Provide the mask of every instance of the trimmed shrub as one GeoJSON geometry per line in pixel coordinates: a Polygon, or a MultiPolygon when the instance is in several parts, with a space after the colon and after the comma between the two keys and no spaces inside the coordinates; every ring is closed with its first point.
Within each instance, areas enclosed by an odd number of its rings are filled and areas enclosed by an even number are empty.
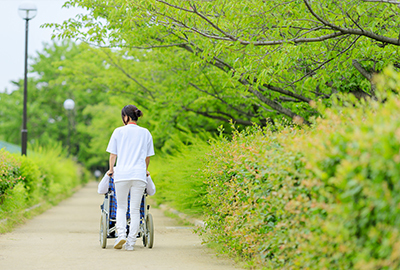
{"type": "MultiPolygon", "coordinates": [[[[223,139],[212,144],[212,150],[207,156],[206,167],[203,174],[207,186],[205,220],[207,225],[201,233],[206,242],[219,243],[228,254],[243,258],[256,268],[279,269],[400,269],[400,118],[400,100],[395,96],[384,94],[385,103],[371,102],[367,104],[353,105],[359,102],[350,98],[340,97],[340,106],[335,105],[324,113],[324,119],[319,119],[312,130],[285,129],[279,132],[256,129],[234,134],[232,140],[223,139]]],[[[391,88],[397,92],[400,88],[398,78],[391,81],[391,88]]]]}
{"type": "MultiPolygon", "coordinates": [[[[308,196],[308,190],[300,185],[300,179],[304,178],[302,169],[303,167],[298,154],[293,154],[283,147],[276,133],[270,131],[254,128],[241,132],[236,131],[231,141],[223,139],[213,143],[211,152],[207,154],[207,163],[203,175],[207,183],[207,188],[205,216],[206,226],[201,233],[205,241],[211,243],[218,243],[224,252],[266,267],[277,267],[284,266],[297,251],[297,243],[289,240],[290,233],[297,229],[298,223],[293,222],[297,215],[302,204],[309,201],[308,196]]],[[[283,131],[280,139],[290,134],[283,131]]]]}
{"type": "Polygon", "coordinates": [[[11,154],[4,149],[0,149],[0,202],[5,199],[3,197],[7,190],[11,189],[19,182],[23,179],[20,172],[20,161],[11,154]]]}
{"type": "Polygon", "coordinates": [[[296,147],[305,157],[307,180],[303,182],[312,188],[313,214],[309,216],[305,226],[309,233],[301,240],[299,246],[303,254],[294,261],[310,269],[400,269],[400,121],[397,116],[400,112],[400,100],[391,98],[383,105],[372,103],[369,107],[337,109],[328,110],[324,120],[319,121],[317,128],[308,134],[297,138],[296,147]]]}
{"type": "Polygon", "coordinates": [[[75,187],[87,181],[85,177],[83,168],[72,160],[65,158],[60,146],[54,146],[50,149],[44,149],[37,146],[28,157],[9,153],[4,150],[0,150],[0,220],[8,220],[0,223],[0,233],[10,229],[9,223],[12,224],[21,222],[26,214],[23,210],[29,207],[40,204],[45,205],[49,203],[54,204],[71,195],[75,187]]]}

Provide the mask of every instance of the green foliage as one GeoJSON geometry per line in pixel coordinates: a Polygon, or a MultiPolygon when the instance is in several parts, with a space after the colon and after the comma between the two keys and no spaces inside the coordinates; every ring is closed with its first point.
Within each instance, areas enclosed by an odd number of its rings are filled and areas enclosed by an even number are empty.
{"type": "Polygon", "coordinates": [[[80,184],[85,183],[88,181],[85,177],[83,168],[71,159],[65,158],[65,154],[60,144],[55,144],[50,147],[35,146],[34,151],[31,155],[40,172],[40,177],[42,180],[42,194],[48,196],[50,202],[57,202],[63,197],[71,195],[74,188],[80,184]]]}
{"type": "Polygon", "coordinates": [[[291,222],[297,213],[296,206],[307,200],[307,191],[300,185],[300,179],[304,178],[303,167],[298,155],[289,151],[282,146],[281,138],[286,137],[285,132],[279,134],[268,129],[263,130],[256,127],[243,132],[235,132],[232,140],[222,139],[212,144],[212,151],[207,154],[207,163],[203,172],[207,187],[205,215],[206,226],[202,234],[206,242],[217,243],[221,246],[224,252],[271,268],[283,267],[296,253],[296,242],[289,241],[290,234],[298,225],[291,222]]]}
{"type": "Polygon", "coordinates": [[[312,269],[323,269],[327,268],[344,269],[398,269],[400,265],[399,255],[400,231],[399,207],[400,199],[400,185],[399,181],[400,163],[399,155],[400,143],[399,131],[400,123],[396,116],[399,111],[400,101],[396,98],[388,100],[383,106],[375,103],[367,108],[359,108],[333,109],[326,112],[326,119],[319,122],[315,130],[295,142],[299,151],[303,153],[306,165],[307,180],[302,183],[312,188],[312,210],[314,214],[307,218],[306,227],[310,233],[298,240],[303,254],[294,261],[312,269]],[[307,262],[303,261],[305,257],[309,258],[307,262]]]}
{"type": "Polygon", "coordinates": [[[35,146],[34,151],[30,152],[28,157],[14,154],[10,154],[4,150],[0,150],[0,166],[1,170],[0,179],[1,186],[0,201],[0,233],[12,228],[8,225],[17,222],[21,222],[22,217],[28,214],[24,210],[30,207],[40,205],[42,208],[49,204],[56,204],[61,200],[71,195],[75,187],[88,181],[83,168],[71,159],[64,158],[65,154],[62,150],[61,145],[53,145],[52,147],[46,148],[35,146]]]}
{"type": "MultiPolygon", "coordinates": [[[[248,0],[185,1],[175,0],[139,1],[71,0],[66,2],[65,7],[77,6],[87,9],[87,13],[68,20],[61,24],[46,24],[56,30],[54,35],[60,38],[80,39],[91,43],[125,49],[131,56],[141,49],[143,53],[161,50],[171,60],[158,62],[164,71],[170,68],[177,74],[177,85],[186,84],[188,89],[195,85],[202,90],[202,97],[217,105],[210,110],[199,111],[218,118],[244,120],[245,125],[251,125],[251,121],[261,122],[268,116],[279,120],[283,115],[291,119],[297,114],[307,119],[318,113],[310,108],[309,101],[321,98],[330,104],[329,97],[336,92],[375,95],[369,78],[389,64],[399,63],[398,52],[399,48],[397,26],[399,22],[395,3],[388,1],[345,0],[341,1],[321,0],[297,0],[284,3],[280,0],[259,1],[248,0]],[[204,74],[213,79],[211,88],[204,74]],[[193,76],[193,71],[199,71],[200,77],[193,76]]],[[[197,111],[204,108],[194,105],[189,108],[197,111]]],[[[195,103],[202,103],[200,97],[195,103]]]]}
{"type": "Polygon", "coordinates": [[[149,170],[158,192],[153,196],[158,203],[168,203],[178,210],[190,214],[199,216],[203,214],[204,204],[203,198],[206,192],[206,187],[202,179],[199,174],[203,163],[203,159],[205,154],[210,148],[209,144],[198,138],[190,137],[190,145],[185,144],[177,137],[175,150],[172,154],[158,153],[151,161],[149,170]]]}
{"type": "Polygon", "coordinates": [[[82,161],[86,168],[107,167],[108,166],[107,161],[110,155],[105,151],[112,133],[115,128],[121,125],[120,106],[116,106],[112,101],[109,105],[102,102],[95,105],[89,105],[83,110],[82,114],[91,119],[91,121],[79,126],[77,131],[85,137],[90,138],[88,143],[80,144],[80,149],[78,159],[82,161]]]}
{"type": "MultiPolygon", "coordinates": [[[[7,219],[7,223],[11,219],[17,218],[16,217],[21,215],[21,211],[27,208],[26,199],[27,201],[28,195],[26,190],[24,187],[23,183],[19,182],[11,190],[10,188],[4,196],[3,194],[2,201],[0,207],[0,219],[7,219]]],[[[7,227],[4,221],[0,225],[0,233],[4,233],[7,227]]]]}
{"type": "Polygon", "coordinates": [[[8,152],[3,149],[0,149],[0,202],[1,200],[1,196],[3,196],[6,191],[13,188],[13,187],[24,179],[21,177],[20,168],[20,161],[8,152]]]}
{"type": "MultiPolygon", "coordinates": [[[[70,129],[71,154],[92,171],[96,169],[106,170],[108,157],[105,148],[113,130],[122,124],[120,114],[122,107],[128,104],[136,104],[144,113],[144,117],[140,119],[140,125],[149,129],[153,135],[155,147],[169,153],[173,153],[176,142],[174,138],[177,133],[186,144],[192,133],[206,140],[215,132],[218,124],[215,120],[198,115],[192,111],[182,110],[182,106],[195,110],[205,108],[209,113],[214,108],[224,110],[221,106],[210,101],[205,94],[188,85],[182,78],[191,76],[198,77],[197,84],[206,79],[204,74],[198,70],[189,74],[182,71],[190,69],[189,64],[176,61],[174,57],[177,53],[166,54],[156,50],[147,52],[122,50],[96,49],[84,43],[77,45],[69,41],[65,41],[60,44],[47,44],[34,60],[31,71],[40,75],[30,81],[28,96],[28,117],[29,141],[33,144],[38,143],[46,147],[60,141],[68,149],[68,130],[70,129]],[[68,98],[74,99],[76,105],[74,111],[68,113],[63,107],[63,102],[68,98]]],[[[19,143],[22,105],[22,81],[19,81],[20,88],[10,94],[0,92],[0,136],[10,142],[19,143]]],[[[217,77],[211,73],[208,73],[211,79],[217,77]]]]}
{"type": "MultiPolygon", "coordinates": [[[[88,134],[85,129],[86,125],[91,121],[93,115],[84,112],[87,107],[97,104],[105,99],[107,90],[98,84],[92,83],[88,88],[84,81],[96,81],[96,69],[100,69],[103,65],[103,61],[95,56],[87,44],[78,45],[66,40],[58,44],[46,44],[43,50],[34,58],[30,71],[38,74],[34,78],[30,78],[28,84],[28,133],[28,139],[31,145],[39,144],[48,147],[60,142],[66,149],[70,140],[71,154],[77,156],[82,163],[89,158],[86,152],[86,147],[96,134],[88,134]],[[67,76],[60,76],[65,73],[71,74],[74,69],[67,64],[77,58],[81,59],[80,65],[75,61],[75,69],[81,68],[93,74],[92,78],[88,77],[81,77],[79,81],[69,80],[67,76]],[[75,109],[69,112],[62,106],[66,98],[72,98],[75,102],[75,109]]],[[[11,93],[0,93],[0,136],[9,143],[20,144],[20,129],[22,121],[22,106],[23,80],[14,83],[19,88],[11,93]]]]}
{"type": "MultiPolygon", "coordinates": [[[[203,238],[207,241],[221,244],[225,252],[248,260],[259,268],[274,269],[399,269],[400,265],[400,168],[400,122],[398,118],[400,101],[394,94],[381,92],[378,96],[384,96],[385,103],[372,102],[355,106],[355,98],[340,96],[338,104],[324,111],[324,118],[317,120],[315,127],[309,130],[291,130],[286,128],[278,133],[265,130],[258,130],[248,133],[235,133],[232,141],[223,140],[213,143],[213,151],[208,153],[205,174],[207,188],[206,228],[202,232],[203,238]]],[[[384,72],[385,76],[377,79],[379,89],[390,89],[394,91],[400,89],[398,75],[389,69],[384,72]]]]}
{"type": "Polygon", "coordinates": [[[21,166],[20,168],[21,174],[24,178],[23,180],[24,188],[29,195],[28,200],[29,200],[28,205],[29,206],[39,202],[41,198],[40,199],[40,194],[43,193],[43,188],[46,188],[42,184],[41,173],[38,164],[34,159],[26,158],[21,158],[21,166]]]}

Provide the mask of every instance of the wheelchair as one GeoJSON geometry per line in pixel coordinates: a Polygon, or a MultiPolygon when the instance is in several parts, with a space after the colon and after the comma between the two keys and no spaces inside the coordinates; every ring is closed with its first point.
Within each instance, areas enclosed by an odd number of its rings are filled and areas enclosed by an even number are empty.
{"type": "MultiPolygon", "coordinates": [[[[101,210],[100,229],[100,245],[104,250],[107,245],[107,239],[112,238],[117,238],[116,231],[116,215],[117,203],[115,195],[115,190],[113,178],[110,178],[108,191],[105,195],[104,201],[102,205],[100,206],[101,210]]],[[[149,214],[150,204],[149,206],[146,201],[147,195],[146,189],[142,198],[140,210],[140,223],[137,238],[142,238],[143,243],[144,247],[152,248],[154,241],[154,232],[153,218],[150,212],[149,214]]],[[[126,215],[127,217],[127,235],[129,234],[130,216],[130,206],[129,202],[130,198],[129,194],[128,201],[128,207],[126,215]]]]}

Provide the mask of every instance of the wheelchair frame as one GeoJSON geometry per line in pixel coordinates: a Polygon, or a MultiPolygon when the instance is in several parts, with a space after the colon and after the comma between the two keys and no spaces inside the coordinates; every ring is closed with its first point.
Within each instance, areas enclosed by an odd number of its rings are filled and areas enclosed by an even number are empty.
{"type": "MultiPolygon", "coordinates": [[[[112,189],[113,183],[110,179],[110,187],[108,191],[105,195],[104,201],[102,205],[100,206],[101,210],[100,229],[100,246],[104,249],[107,245],[107,238],[115,238],[116,228],[115,224],[117,219],[110,218],[110,208],[111,198],[116,196],[115,195],[113,187],[112,189]],[[113,222],[113,226],[109,226],[111,222],[113,222]]],[[[150,212],[149,214],[150,205],[147,205],[146,200],[147,196],[146,189],[142,198],[140,213],[140,223],[137,238],[142,238],[144,247],[152,248],[154,241],[154,231],[153,218],[150,212]]],[[[130,222],[130,218],[127,222],[127,226],[129,229],[130,222]]]]}

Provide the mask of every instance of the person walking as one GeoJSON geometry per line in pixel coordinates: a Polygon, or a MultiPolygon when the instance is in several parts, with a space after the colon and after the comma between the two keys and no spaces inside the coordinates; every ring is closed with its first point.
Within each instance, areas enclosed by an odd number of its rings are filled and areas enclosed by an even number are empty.
{"type": "Polygon", "coordinates": [[[113,176],[115,185],[117,205],[116,218],[117,238],[114,245],[114,249],[120,249],[125,245],[125,250],[133,250],[135,245],[139,228],[140,218],[140,207],[141,201],[146,185],[146,176],[149,175],[148,168],[150,161],[150,156],[154,156],[154,151],[153,140],[150,132],[146,129],[137,125],[138,118],[144,115],[135,105],[127,105],[121,110],[121,115],[124,126],[115,129],[111,137],[106,151],[110,153],[108,175],[113,176]],[[130,212],[131,220],[128,237],[126,237],[126,215],[128,204],[128,195],[130,191],[130,212]],[[114,167],[116,161],[116,167],[114,167]]]}

